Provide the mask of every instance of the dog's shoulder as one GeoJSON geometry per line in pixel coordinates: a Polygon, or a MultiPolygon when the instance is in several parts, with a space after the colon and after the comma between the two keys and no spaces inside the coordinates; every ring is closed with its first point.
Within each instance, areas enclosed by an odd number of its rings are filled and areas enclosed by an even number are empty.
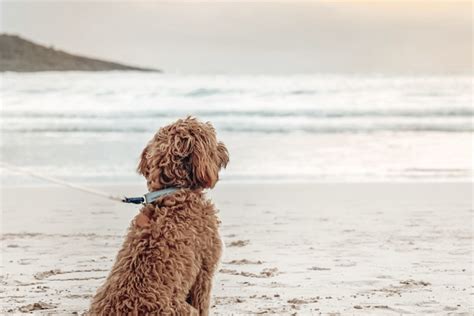
{"type": "Polygon", "coordinates": [[[141,228],[145,228],[150,226],[150,218],[146,215],[144,213],[140,212],[134,219],[134,222],[137,227],[141,228]]]}

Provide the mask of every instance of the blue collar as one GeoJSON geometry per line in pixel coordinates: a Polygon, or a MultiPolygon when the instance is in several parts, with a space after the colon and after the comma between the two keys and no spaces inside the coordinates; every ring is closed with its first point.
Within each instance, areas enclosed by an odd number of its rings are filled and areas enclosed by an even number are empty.
{"type": "Polygon", "coordinates": [[[179,188],[178,188],[170,187],[172,188],[168,188],[156,191],[146,193],[146,194],[141,197],[124,197],[121,201],[125,203],[142,204],[148,204],[152,203],[161,197],[165,195],[170,194],[179,190],[179,188]]]}

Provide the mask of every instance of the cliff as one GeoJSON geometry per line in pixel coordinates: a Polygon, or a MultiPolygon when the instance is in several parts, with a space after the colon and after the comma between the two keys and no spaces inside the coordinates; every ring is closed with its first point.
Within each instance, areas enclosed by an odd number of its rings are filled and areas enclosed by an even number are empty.
{"type": "Polygon", "coordinates": [[[28,72],[49,71],[102,71],[119,70],[142,71],[155,71],[160,72],[160,70],[136,67],[112,62],[75,55],[50,47],[46,47],[32,42],[15,35],[4,34],[0,34],[0,71],[28,72]]]}

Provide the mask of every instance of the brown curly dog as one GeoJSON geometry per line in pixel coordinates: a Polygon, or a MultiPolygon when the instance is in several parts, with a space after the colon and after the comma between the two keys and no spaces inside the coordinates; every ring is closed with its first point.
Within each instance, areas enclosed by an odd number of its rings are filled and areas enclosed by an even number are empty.
{"type": "Polygon", "coordinates": [[[215,131],[210,123],[202,123],[194,118],[188,117],[160,129],[143,150],[137,171],[146,178],[149,192],[171,187],[179,188],[179,190],[161,197],[151,204],[146,204],[132,222],[125,240],[109,275],[92,300],[89,312],[92,315],[209,315],[210,295],[213,275],[220,258],[222,246],[218,231],[219,223],[213,203],[205,197],[203,190],[207,188],[213,188],[218,180],[218,171],[227,165],[229,159],[227,150],[223,143],[217,141],[215,131]]]}

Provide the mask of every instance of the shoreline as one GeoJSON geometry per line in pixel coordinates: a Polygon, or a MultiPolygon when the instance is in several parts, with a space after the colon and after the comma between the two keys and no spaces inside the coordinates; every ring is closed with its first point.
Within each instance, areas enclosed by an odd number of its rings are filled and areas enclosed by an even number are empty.
{"type": "MultiPolygon", "coordinates": [[[[212,308],[213,315],[268,313],[273,314],[391,314],[472,313],[472,232],[472,183],[367,183],[239,184],[222,182],[209,193],[220,211],[221,234],[227,246],[214,282],[212,308]]],[[[2,188],[2,271],[0,281],[3,297],[0,312],[17,313],[33,308],[37,314],[81,314],[87,307],[90,298],[109,270],[131,219],[140,207],[118,203],[56,186],[2,188]],[[41,311],[33,303],[44,304],[41,311]]],[[[143,193],[144,185],[116,185],[112,186],[97,186],[109,192],[125,192],[130,195],[143,193]]]]}
{"type": "MultiPolygon", "coordinates": [[[[207,192],[218,190],[222,186],[243,186],[247,185],[256,186],[263,186],[288,185],[292,186],[311,185],[355,185],[359,184],[364,185],[384,184],[391,185],[440,185],[449,184],[470,185],[474,186],[474,178],[459,179],[447,180],[446,178],[432,179],[426,179],[420,178],[419,180],[397,179],[377,179],[357,180],[345,179],[335,180],[331,179],[327,180],[322,180],[318,179],[313,181],[303,180],[296,178],[296,179],[276,181],[274,179],[238,180],[220,180],[214,189],[206,189],[207,192]]],[[[136,182],[119,182],[67,181],[73,184],[95,189],[111,190],[117,188],[131,188],[135,190],[142,187],[146,190],[146,186],[143,180],[136,182]]],[[[38,180],[29,176],[23,176],[26,178],[35,179],[34,182],[28,182],[24,184],[10,184],[0,183],[0,190],[21,189],[61,188],[66,189],[70,188],[42,180],[38,180]]],[[[413,179],[417,179],[415,176],[413,179]]]]}

